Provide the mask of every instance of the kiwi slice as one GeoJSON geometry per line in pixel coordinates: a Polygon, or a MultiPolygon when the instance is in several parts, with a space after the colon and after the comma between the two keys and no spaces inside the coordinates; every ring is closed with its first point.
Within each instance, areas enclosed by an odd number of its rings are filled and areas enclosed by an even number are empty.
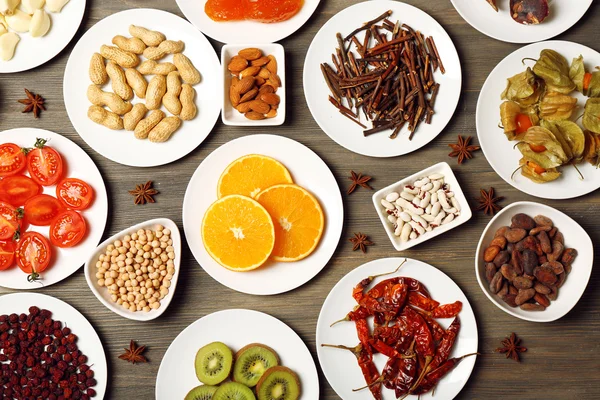
{"type": "Polygon", "coordinates": [[[218,387],[214,386],[205,385],[201,385],[194,388],[187,394],[184,400],[211,400],[215,392],[217,391],[218,387]]]}
{"type": "Polygon", "coordinates": [[[281,366],[277,366],[269,369],[265,372],[259,381],[256,388],[258,400],[295,400],[299,399],[301,391],[299,378],[295,372],[286,367],[281,366]]]}
{"type": "Polygon", "coordinates": [[[234,382],[229,382],[222,384],[214,394],[211,400],[256,400],[255,396],[251,389],[244,385],[240,383],[234,382]]]}
{"type": "Polygon", "coordinates": [[[252,343],[239,350],[236,354],[236,359],[233,370],[233,380],[249,387],[254,387],[266,370],[279,364],[279,359],[274,350],[269,347],[262,344],[252,343]]]}
{"type": "Polygon", "coordinates": [[[203,383],[207,385],[217,385],[226,379],[230,375],[233,359],[233,355],[231,350],[224,344],[220,342],[213,342],[205,346],[198,350],[195,360],[195,369],[198,379],[203,383]]]}

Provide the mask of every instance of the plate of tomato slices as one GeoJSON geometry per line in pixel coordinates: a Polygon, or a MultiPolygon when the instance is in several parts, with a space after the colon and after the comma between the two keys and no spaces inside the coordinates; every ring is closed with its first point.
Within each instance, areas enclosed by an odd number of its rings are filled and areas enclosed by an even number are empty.
{"type": "Polygon", "coordinates": [[[83,150],[70,140],[52,131],[29,128],[20,128],[2,132],[0,144],[0,286],[15,289],[35,289],[56,283],[66,278],[79,269],[100,241],[105,227],[108,211],[107,193],[101,174],[92,160],[83,150]]]}

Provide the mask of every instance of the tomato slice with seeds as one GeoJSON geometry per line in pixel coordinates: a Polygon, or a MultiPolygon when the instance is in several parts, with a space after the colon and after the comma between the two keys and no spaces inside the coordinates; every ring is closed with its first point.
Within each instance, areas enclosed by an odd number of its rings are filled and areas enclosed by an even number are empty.
{"type": "Polygon", "coordinates": [[[17,174],[24,170],[27,165],[25,152],[18,145],[11,143],[5,143],[0,146],[0,178],[17,174]]]}
{"type": "Polygon", "coordinates": [[[56,184],[62,176],[63,170],[63,162],[59,153],[51,147],[45,145],[47,140],[38,138],[33,149],[28,152],[27,157],[27,167],[32,179],[41,185],[48,186],[56,184]]]}
{"type": "Polygon", "coordinates": [[[14,256],[16,245],[14,241],[10,240],[4,242],[0,241],[0,271],[6,270],[14,265],[14,256]]]}
{"type": "Polygon", "coordinates": [[[56,188],[56,194],[59,201],[67,208],[75,210],[83,210],[89,207],[94,197],[94,192],[91,186],[82,180],[74,178],[68,178],[61,181],[56,188]]]}
{"type": "Polygon", "coordinates": [[[85,220],[77,211],[67,210],[58,215],[52,222],[49,233],[51,243],[56,246],[63,248],[72,247],[79,243],[87,233],[87,226],[85,220]]]}
{"type": "Polygon", "coordinates": [[[40,226],[45,226],[50,225],[52,221],[58,214],[64,210],[64,208],[60,202],[54,197],[46,194],[42,194],[35,196],[27,201],[24,206],[25,217],[30,224],[40,226]]]}
{"type": "Polygon", "coordinates": [[[19,211],[11,205],[7,203],[0,202],[0,240],[12,240],[15,234],[19,229],[19,225],[20,215],[19,211]]]}
{"type": "Polygon", "coordinates": [[[45,271],[49,265],[52,255],[52,251],[51,246],[47,238],[40,233],[31,231],[24,234],[18,243],[15,252],[15,256],[17,264],[22,271],[26,273],[31,274],[28,278],[29,281],[33,281],[39,279],[39,273],[45,271]]]}
{"type": "Polygon", "coordinates": [[[42,193],[42,187],[32,179],[30,177],[23,175],[14,175],[12,176],[6,177],[0,180],[0,200],[8,203],[16,207],[19,206],[24,205],[26,201],[35,196],[42,193]]]}
{"type": "Polygon", "coordinates": [[[533,126],[533,125],[530,118],[527,114],[518,113],[516,117],[516,123],[517,127],[515,131],[516,134],[521,134],[527,132],[528,129],[533,126]]]}

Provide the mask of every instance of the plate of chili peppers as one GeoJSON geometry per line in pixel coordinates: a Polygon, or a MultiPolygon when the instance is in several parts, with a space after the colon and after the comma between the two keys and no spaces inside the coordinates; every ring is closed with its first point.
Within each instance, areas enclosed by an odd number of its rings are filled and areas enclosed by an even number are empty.
{"type": "Polygon", "coordinates": [[[435,388],[435,400],[453,399],[465,385],[475,364],[478,345],[478,333],[474,313],[464,293],[446,274],[432,266],[417,260],[404,258],[386,258],[369,262],[353,270],[340,280],[326,298],[318,320],[316,336],[318,357],[325,376],[334,390],[342,399],[362,399],[431,398],[435,388]]]}

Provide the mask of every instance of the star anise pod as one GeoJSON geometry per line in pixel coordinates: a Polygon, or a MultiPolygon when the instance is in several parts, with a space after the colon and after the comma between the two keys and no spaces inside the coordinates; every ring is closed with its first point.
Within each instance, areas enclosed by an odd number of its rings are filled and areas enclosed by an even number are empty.
{"type": "Polygon", "coordinates": [[[354,234],[354,237],[350,238],[349,241],[353,243],[353,247],[352,250],[355,251],[359,249],[364,253],[366,253],[367,249],[365,247],[374,245],[374,243],[369,240],[368,241],[368,236],[363,234],[359,232],[354,234]]]}
{"type": "Polygon", "coordinates": [[[25,107],[22,112],[25,113],[33,112],[35,118],[39,118],[41,111],[46,109],[44,105],[45,101],[43,97],[38,94],[32,93],[28,89],[24,89],[24,90],[28,98],[24,99],[18,100],[18,102],[25,105],[25,107]]]}
{"type": "Polygon", "coordinates": [[[480,147],[475,145],[468,145],[473,137],[469,136],[465,139],[460,135],[458,135],[458,143],[454,144],[447,145],[453,149],[452,153],[447,154],[451,157],[458,157],[458,164],[462,164],[465,159],[470,159],[473,157],[472,152],[476,151],[480,149],[480,147]]]}
{"type": "Polygon", "coordinates": [[[152,188],[152,183],[151,179],[144,184],[138,184],[134,190],[128,192],[135,197],[134,202],[135,205],[150,203],[155,203],[153,196],[159,193],[156,189],[152,188]]]}
{"type": "Polygon", "coordinates": [[[129,349],[125,348],[125,353],[118,356],[118,358],[124,360],[133,364],[140,363],[144,363],[148,362],[147,358],[141,354],[146,350],[146,346],[137,346],[135,342],[131,340],[129,349]]]}
{"type": "Polygon", "coordinates": [[[475,210],[484,210],[485,215],[492,215],[498,211],[502,208],[502,207],[496,203],[504,198],[502,197],[495,197],[495,192],[493,187],[490,187],[489,191],[486,192],[484,189],[480,189],[481,196],[479,200],[479,205],[475,210]]]}
{"type": "Polygon", "coordinates": [[[348,177],[352,182],[352,183],[347,192],[348,195],[355,191],[355,189],[359,186],[364,187],[362,188],[373,190],[373,188],[366,182],[371,181],[372,177],[367,175],[363,175],[362,173],[358,173],[358,174],[353,171],[350,171],[352,176],[348,177]]]}
{"type": "Polygon", "coordinates": [[[503,347],[497,348],[494,352],[502,353],[506,353],[506,358],[511,358],[519,363],[520,361],[519,353],[527,351],[527,348],[523,346],[519,346],[521,341],[521,339],[517,337],[515,333],[511,333],[511,335],[501,342],[503,347]]]}

